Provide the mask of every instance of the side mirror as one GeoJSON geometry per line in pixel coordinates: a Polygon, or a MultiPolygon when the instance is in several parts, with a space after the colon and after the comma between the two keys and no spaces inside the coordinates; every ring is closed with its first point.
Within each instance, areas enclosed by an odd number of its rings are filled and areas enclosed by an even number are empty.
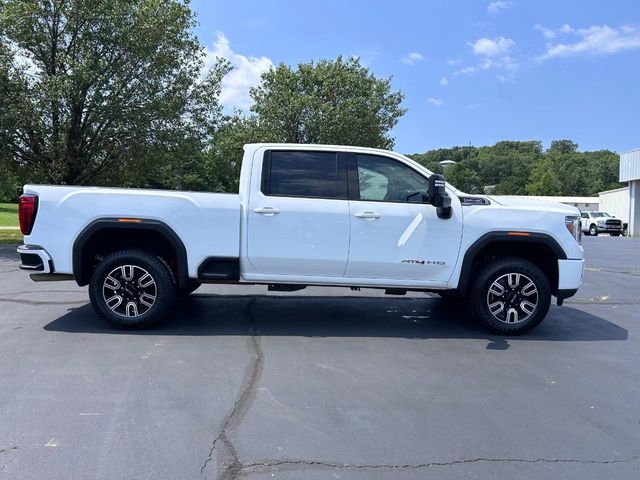
{"type": "Polygon", "coordinates": [[[451,217],[451,199],[446,192],[444,175],[434,174],[429,177],[427,200],[430,204],[437,208],[438,217],[444,219],[451,217]]]}

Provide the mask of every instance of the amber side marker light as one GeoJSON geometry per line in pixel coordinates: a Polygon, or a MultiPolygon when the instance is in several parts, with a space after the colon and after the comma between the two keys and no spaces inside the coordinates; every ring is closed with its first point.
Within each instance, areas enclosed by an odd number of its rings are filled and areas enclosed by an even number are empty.
{"type": "Polygon", "coordinates": [[[526,232],[508,232],[508,235],[511,236],[524,236],[522,237],[530,236],[530,233],[526,232]]]}
{"type": "Polygon", "coordinates": [[[133,218],[118,218],[118,220],[116,221],[123,223],[139,223],[143,221],[141,219],[133,218]]]}

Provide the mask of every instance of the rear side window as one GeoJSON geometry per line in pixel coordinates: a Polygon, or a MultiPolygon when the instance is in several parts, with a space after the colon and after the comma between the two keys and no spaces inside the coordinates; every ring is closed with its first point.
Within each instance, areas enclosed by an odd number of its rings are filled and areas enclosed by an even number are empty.
{"type": "Polygon", "coordinates": [[[344,198],[344,193],[346,189],[346,170],[338,160],[338,154],[334,152],[290,151],[270,151],[265,154],[262,176],[262,192],[266,195],[277,196],[323,198],[331,199],[344,198]]]}

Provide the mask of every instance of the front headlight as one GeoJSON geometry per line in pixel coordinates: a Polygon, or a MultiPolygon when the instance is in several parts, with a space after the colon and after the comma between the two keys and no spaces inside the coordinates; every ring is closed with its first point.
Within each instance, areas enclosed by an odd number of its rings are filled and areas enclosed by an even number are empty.
{"type": "Polygon", "coordinates": [[[568,230],[576,240],[580,244],[581,243],[582,233],[581,225],[579,216],[565,216],[565,225],[568,230]]]}

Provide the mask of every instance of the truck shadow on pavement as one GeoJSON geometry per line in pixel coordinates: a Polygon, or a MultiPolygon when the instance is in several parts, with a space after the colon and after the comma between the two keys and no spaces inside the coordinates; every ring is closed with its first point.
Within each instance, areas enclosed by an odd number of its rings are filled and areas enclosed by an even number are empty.
{"type": "Polygon", "coordinates": [[[196,294],[179,302],[174,312],[165,320],[150,329],[139,331],[118,330],[103,323],[88,305],[74,309],[43,327],[48,331],[121,335],[178,335],[193,336],[216,335],[250,335],[255,332],[259,336],[346,337],[382,337],[420,339],[441,338],[482,339],[490,341],[486,348],[501,350],[509,347],[508,338],[532,341],[596,341],[627,340],[628,331],[612,322],[584,311],[566,306],[560,308],[553,306],[544,322],[534,331],[518,337],[492,335],[477,323],[463,306],[448,303],[438,298],[401,298],[245,295],[229,296],[196,294]]]}

